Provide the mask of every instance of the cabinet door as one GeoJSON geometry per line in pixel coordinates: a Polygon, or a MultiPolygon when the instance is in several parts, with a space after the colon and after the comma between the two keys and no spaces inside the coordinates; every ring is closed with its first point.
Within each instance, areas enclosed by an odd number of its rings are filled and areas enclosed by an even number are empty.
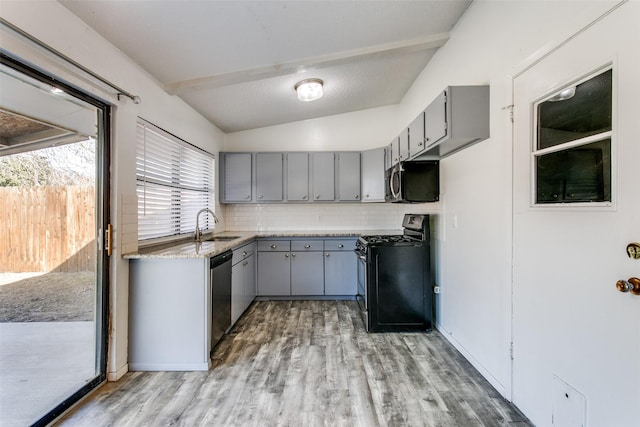
{"type": "Polygon", "coordinates": [[[392,140],[391,144],[391,151],[390,149],[391,155],[391,166],[393,166],[397,164],[400,160],[400,137],[397,137],[392,140]]]}
{"type": "Polygon", "coordinates": [[[324,295],[324,277],[323,252],[291,252],[291,295],[324,295]]]}
{"type": "Polygon", "coordinates": [[[292,201],[308,201],[309,197],[309,157],[308,153],[289,153],[287,156],[287,200],[292,201]]]}
{"type": "Polygon", "coordinates": [[[402,132],[399,137],[399,157],[400,161],[406,161],[409,157],[409,131],[407,127],[402,132]]]}
{"type": "Polygon", "coordinates": [[[226,153],[223,155],[224,167],[223,166],[224,173],[223,177],[224,193],[224,197],[223,201],[228,202],[251,202],[252,160],[252,153],[226,153]]]}
{"type": "Polygon", "coordinates": [[[357,291],[357,259],[355,253],[351,251],[329,251],[325,253],[324,267],[325,285],[325,295],[356,295],[357,291]]]}
{"type": "Polygon", "coordinates": [[[393,165],[392,158],[392,146],[390,143],[388,146],[384,147],[384,170],[390,169],[393,165]]]}
{"type": "Polygon", "coordinates": [[[318,152],[312,154],[313,160],[313,200],[318,201],[331,201],[335,199],[335,177],[334,152],[318,152]]]}
{"type": "Polygon", "coordinates": [[[243,266],[244,292],[245,299],[244,304],[244,310],[249,307],[255,298],[257,293],[256,284],[256,272],[255,255],[251,255],[242,262],[243,266]]]}
{"type": "Polygon", "coordinates": [[[360,183],[360,177],[361,169],[359,152],[355,152],[351,153],[340,153],[336,155],[338,166],[338,200],[345,201],[360,201],[361,196],[360,183]]]}
{"type": "Polygon", "coordinates": [[[425,150],[425,131],[424,112],[422,112],[409,124],[409,157],[411,158],[419,154],[425,150]]]}
{"type": "Polygon", "coordinates": [[[363,202],[385,202],[385,148],[363,151],[361,159],[362,174],[361,176],[362,198],[363,202]]]}
{"type": "Polygon", "coordinates": [[[429,147],[436,143],[445,136],[447,135],[446,101],[446,92],[442,91],[438,96],[424,111],[425,117],[425,136],[426,146],[429,147]]]}
{"type": "Polygon", "coordinates": [[[263,296],[289,296],[291,293],[290,280],[290,256],[289,252],[258,252],[258,295],[263,296]]]}
{"type": "Polygon", "coordinates": [[[240,261],[232,267],[232,278],[231,301],[231,321],[233,325],[245,310],[245,270],[243,266],[244,261],[240,261]]]}
{"type": "Polygon", "coordinates": [[[273,201],[283,201],[283,153],[258,153],[256,156],[256,201],[260,202],[273,201]]]}

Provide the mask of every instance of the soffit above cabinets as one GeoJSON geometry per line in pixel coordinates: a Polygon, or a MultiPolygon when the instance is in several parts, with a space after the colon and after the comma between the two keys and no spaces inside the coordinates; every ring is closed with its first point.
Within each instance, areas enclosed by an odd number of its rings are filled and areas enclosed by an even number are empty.
{"type": "Polygon", "coordinates": [[[231,132],[343,113],[398,103],[437,50],[448,41],[449,33],[470,4],[471,0],[395,1],[198,1],[191,0],[141,1],[59,0],[62,4],[131,58],[160,82],[168,93],[177,95],[224,131],[231,132]],[[294,89],[295,82],[312,77],[324,80],[324,97],[317,101],[302,103],[297,100],[294,89]]]}

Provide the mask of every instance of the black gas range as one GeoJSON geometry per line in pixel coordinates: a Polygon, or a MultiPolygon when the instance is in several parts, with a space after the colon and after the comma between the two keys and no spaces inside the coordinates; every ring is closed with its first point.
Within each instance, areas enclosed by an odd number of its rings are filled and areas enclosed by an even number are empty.
{"type": "Polygon", "coordinates": [[[368,332],[422,331],[430,330],[432,326],[432,293],[430,255],[430,235],[429,216],[425,214],[405,214],[403,221],[403,235],[383,235],[361,236],[356,243],[356,253],[358,257],[358,293],[357,298],[368,332]]]}

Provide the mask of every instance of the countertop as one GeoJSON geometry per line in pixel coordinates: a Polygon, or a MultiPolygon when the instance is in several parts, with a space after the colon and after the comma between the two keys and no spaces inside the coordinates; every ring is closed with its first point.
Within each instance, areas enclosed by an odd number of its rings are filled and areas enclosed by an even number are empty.
{"type": "Polygon", "coordinates": [[[287,238],[314,237],[318,238],[347,237],[355,237],[365,235],[387,235],[402,234],[402,230],[395,229],[391,230],[313,230],[297,231],[293,230],[273,231],[262,231],[224,232],[211,235],[206,235],[202,238],[238,236],[234,239],[222,241],[205,241],[198,243],[190,239],[141,248],[138,252],[122,255],[126,259],[165,258],[208,258],[243,245],[250,242],[256,238],[287,238]]]}

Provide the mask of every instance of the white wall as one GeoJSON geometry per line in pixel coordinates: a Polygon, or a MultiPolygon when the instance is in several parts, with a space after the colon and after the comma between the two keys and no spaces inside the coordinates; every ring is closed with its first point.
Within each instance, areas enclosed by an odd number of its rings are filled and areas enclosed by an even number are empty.
{"type": "Polygon", "coordinates": [[[124,247],[128,251],[136,248],[137,232],[133,232],[137,220],[135,213],[135,157],[136,119],[140,116],[178,136],[212,153],[217,153],[223,142],[223,133],[179,99],[166,94],[156,82],[121,52],[107,42],[57,2],[3,1],[0,13],[4,19],[126,90],[141,97],[142,102],[136,105],[126,98],[114,105],[112,118],[111,199],[111,218],[115,232],[115,251],[111,259],[111,286],[110,290],[111,322],[108,368],[108,378],[114,380],[127,372],[128,312],[128,261],[120,259],[124,247]]]}
{"type": "Polygon", "coordinates": [[[399,133],[397,127],[397,106],[394,105],[349,113],[238,132],[226,134],[224,147],[224,151],[329,151],[362,150],[381,147],[389,144],[394,137],[399,133]]]}

